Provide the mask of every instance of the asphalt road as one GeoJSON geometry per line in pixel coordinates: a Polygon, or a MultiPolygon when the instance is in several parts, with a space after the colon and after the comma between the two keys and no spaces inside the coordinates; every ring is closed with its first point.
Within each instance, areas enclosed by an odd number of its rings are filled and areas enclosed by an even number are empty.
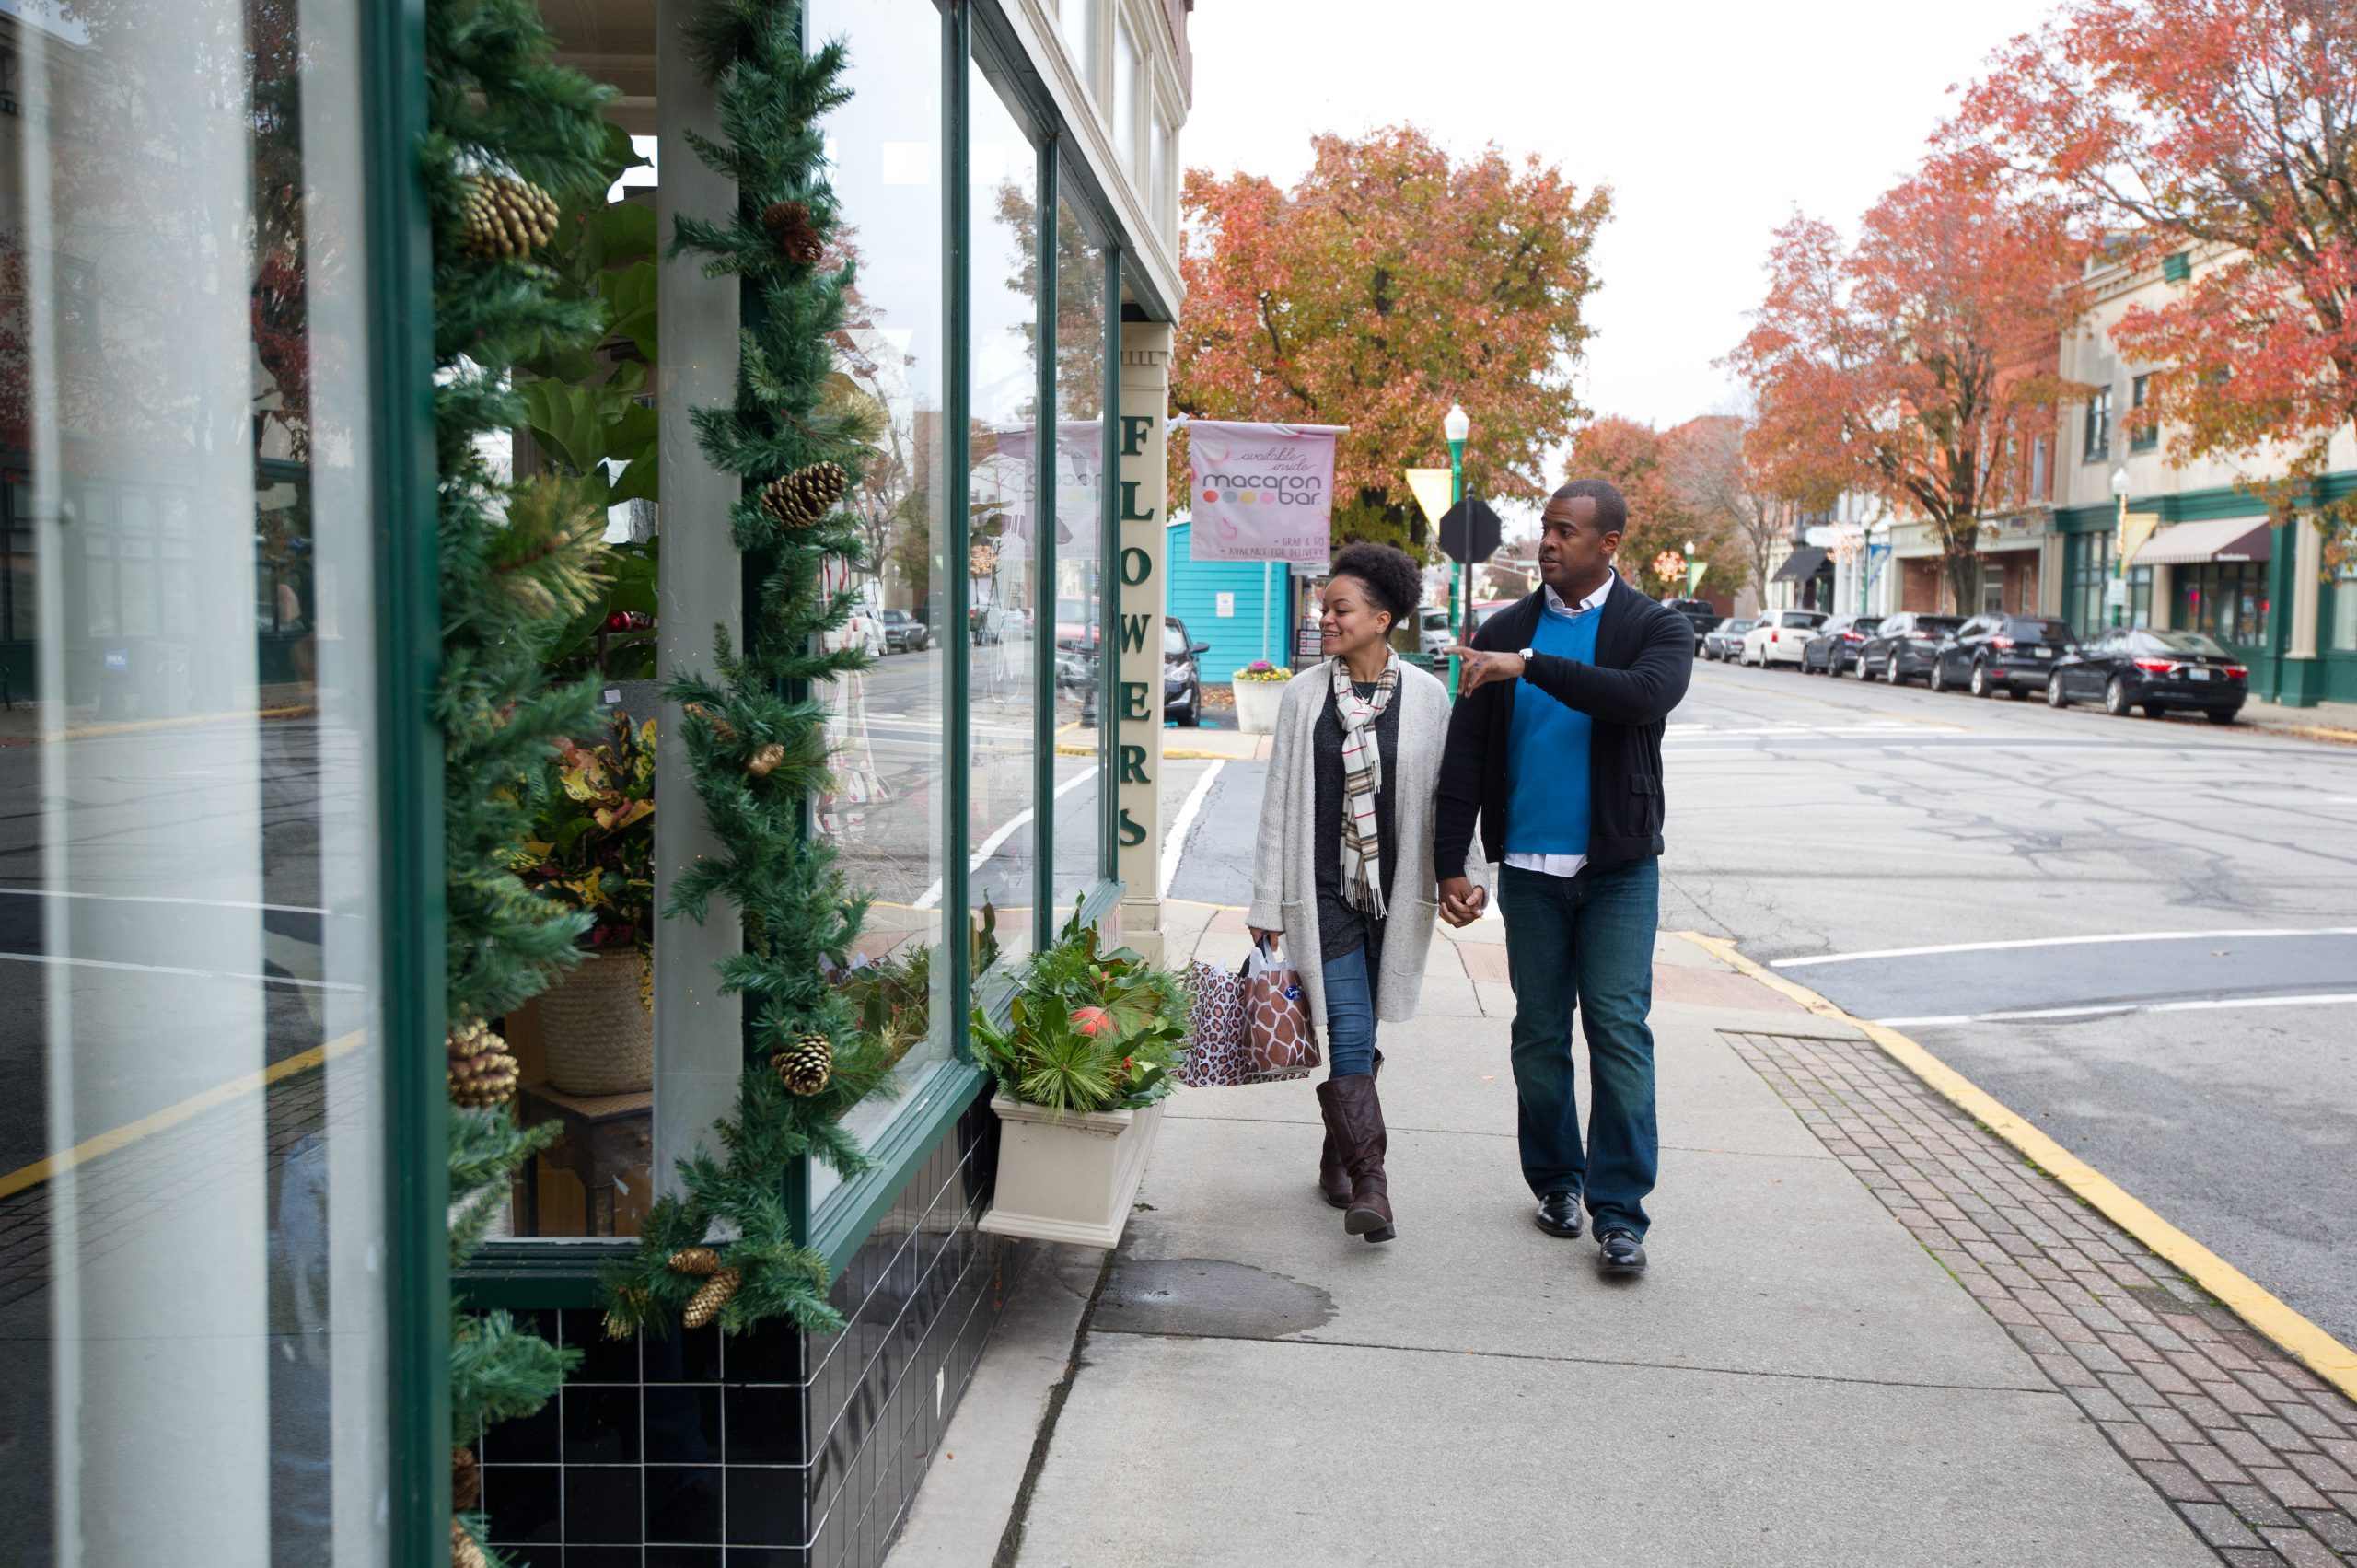
{"type": "MultiPolygon", "coordinates": [[[[2357,750],[2200,720],[2112,719],[2097,712],[1703,664],[1669,731],[1663,926],[1719,935],[1862,1016],[1888,1020],[2346,1343],[2357,1343],[2357,1249],[2347,1242],[2357,1189],[2357,750]]],[[[1234,904],[1246,899],[1262,764],[1229,763],[1213,783],[1173,878],[1170,895],[1234,904]]]]}

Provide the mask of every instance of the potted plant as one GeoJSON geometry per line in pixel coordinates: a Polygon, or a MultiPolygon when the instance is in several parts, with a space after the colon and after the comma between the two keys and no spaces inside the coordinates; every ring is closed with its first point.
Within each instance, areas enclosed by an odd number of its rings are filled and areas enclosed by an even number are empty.
{"type": "Polygon", "coordinates": [[[1056,946],[1033,957],[1004,1030],[977,1012],[971,1028],[977,1053],[997,1082],[992,1106],[1004,1123],[993,1204],[981,1226],[997,1234],[1103,1247],[1116,1245],[1126,1223],[1184,1040],[1190,1006],[1183,981],[1124,948],[1103,954],[1095,929],[1079,923],[1077,912],[1056,946]]]}
{"type": "Polygon", "coordinates": [[[1258,660],[1233,674],[1233,693],[1239,732],[1249,734],[1268,734],[1273,730],[1283,687],[1291,679],[1293,671],[1264,660],[1258,660]]]}
{"type": "Polygon", "coordinates": [[[534,836],[526,843],[523,878],[528,885],[593,917],[583,941],[589,954],[542,996],[540,1005],[549,1085],[568,1095],[608,1095],[641,1092],[651,1087],[653,1073],[650,958],[653,914],[653,824],[656,757],[655,720],[635,727],[619,712],[596,745],[564,741],[536,790],[534,836]]]}

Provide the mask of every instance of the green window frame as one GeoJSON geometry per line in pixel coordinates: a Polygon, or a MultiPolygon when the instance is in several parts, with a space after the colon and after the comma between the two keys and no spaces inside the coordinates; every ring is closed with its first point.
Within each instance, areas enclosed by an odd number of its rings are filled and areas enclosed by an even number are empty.
{"type": "MultiPolygon", "coordinates": [[[[1118,802],[1112,774],[1118,714],[1114,659],[1120,611],[1119,394],[1123,250],[1109,203],[1085,166],[1064,157],[1070,138],[997,6],[947,0],[939,6],[944,220],[943,472],[961,476],[970,466],[971,283],[968,274],[974,217],[969,187],[971,67],[979,58],[995,67],[1039,129],[1039,280],[1035,304],[1040,408],[1053,410],[1058,251],[1054,237],[1058,195],[1074,203],[1103,243],[1106,293],[1102,540],[1107,558],[1098,665],[1100,866],[1080,906],[1084,922],[1100,921],[1115,910],[1124,890],[1116,875],[1118,802]]],[[[935,1144],[989,1088],[988,1075],[973,1060],[966,1020],[976,1008],[1003,1023],[1019,981],[1009,964],[975,975],[964,934],[971,919],[971,642],[955,635],[943,642],[946,797],[941,898],[954,1056],[917,1081],[870,1151],[875,1165],[813,1203],[807,1164],[789,1173],[785,1197],[798,1234],[839,1272],[935,1144]]],[[[488,1245],[457,1283],[469,1304],[528,1308],[589,1306],[602,1261],[636,1247],[633,1239],[557,1242],[536,1238],[488,1245]]],[[[1052,658],[1035,676],[1035,945],[1051,942],[1064,912],[1052,905],[1054,709],[1052,658]]],[[[967,577],[953,570],[943,579],[944,625],[966,626],[972,600],[967,577]]],[[[966,507],[946,507],[944,559],[964,561],[971,540],[966,507]]],[[[1053,528],[1037,528],[1040,582],[1054,583],[1053,528]]],[[[1044,473],[1037,514],[1052,517],[1053,476],[1044,473]]],[[[440,1062],[432,1063],[436,1103],[443,1093],[440,1062]]],[[[439,954],[439,940],[419,948],[439,954]]]]}
{"type": "MultiPolygon", "coordinates": [[[[2129,448],[2131,453],[2152,450],[2158,446],[2160,437],[2157,424],[2132,426],[2130,436],[2129,448]]],[[[2131,412],[2145,409],[2149,400],[2151,376],[2142,373],[2131,378],[2131,412]]]]}

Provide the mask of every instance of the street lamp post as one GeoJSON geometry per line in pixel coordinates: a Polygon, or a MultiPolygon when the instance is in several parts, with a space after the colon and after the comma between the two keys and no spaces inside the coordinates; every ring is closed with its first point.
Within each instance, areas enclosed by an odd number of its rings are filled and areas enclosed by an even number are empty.
{"type": "Polygon", "coordinates": [[[2108,594],[2109,623],[2115,629],[2124,624],[2127,597],[2125,573],[2127,505],[2131,487],[2130,475],[2123,465],[2115,469],[2110,478],[2110,488],[2116,501],[2116,524],[2112,567],[2112,587],[2108,594]]]}
{"type": "MultiPolygon", "coordinates": [[[[1455,401],[1444,420],[1444,433],[1451,454],[1451,507],[1461,504],[1464,496],[1463,457],[1465,444],[1469,433],[1469,418],[1455,401]]],[[[1464,564],[1452,561],[1449,615],[1454,642],[1461,645],[1467,641],[1462,605],[1464,564]]],[[[1452,656],[1449,675],[1449,694],[1453,701],[1458,691],[1459,660],[1452,656]]]]}

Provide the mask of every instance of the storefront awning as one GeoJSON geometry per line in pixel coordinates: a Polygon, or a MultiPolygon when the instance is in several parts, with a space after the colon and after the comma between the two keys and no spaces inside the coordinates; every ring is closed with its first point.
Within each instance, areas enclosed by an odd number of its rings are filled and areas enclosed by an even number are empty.
{"type": "Polygon", "coordinates": [[[2272,528],[2267,518],[2243,517],[2180,524],[2158,529],[2130,558],[2130,565],[2184,564],[2212,562],[2264,562],[2270,558],[2272,528]]]}
{"type": "Polygon", "coordinates": [[[1805,581],[1814,576],[1829,557],[1828,549],[1813,546],[1804,546],[1795,549],[1771,577],[1772,581],[1805,581]]]}

